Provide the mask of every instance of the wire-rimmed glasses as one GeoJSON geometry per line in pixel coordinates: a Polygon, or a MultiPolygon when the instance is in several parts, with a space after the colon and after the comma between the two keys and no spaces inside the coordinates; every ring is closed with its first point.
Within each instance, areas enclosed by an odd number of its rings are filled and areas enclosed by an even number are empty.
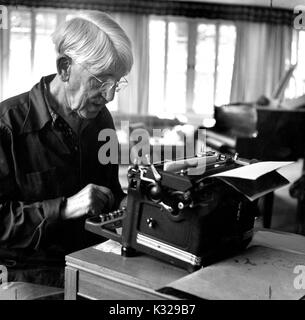
{"type": "Polygon", "coordinates": [[[123,89],[128,85],[128,82],[126,78],[124,77],[120,80],[119,81],[111,80],[106,80],[104,81],[95,76],[95,75],[88,70],[85,66],[81,64],[81,65],[93,78],[91,83],[94,88],[96,88],[100,87],[102,91],[108,92],[108,90],[112,90],[114,86],[115,87],[115,91],[118,92],[123,89]]]}

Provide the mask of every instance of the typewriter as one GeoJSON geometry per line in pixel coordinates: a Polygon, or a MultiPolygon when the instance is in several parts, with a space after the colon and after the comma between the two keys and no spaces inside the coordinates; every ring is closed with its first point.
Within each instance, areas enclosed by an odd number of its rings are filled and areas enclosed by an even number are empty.
{"type": "Polygon", "coordinates": [[[127,207],[105,214],[88,218],[85,224],[87,230],[121,243],[121,255],[130,257],[140,253],[145,253],[192,272],[197,269],[229,256],[247,247],[252,238],[255,218],[258,214],[257,202],[260,197],[289,182],[276,171],[269,172],[256,179],[240,179],[227,175],[220,175],[238,168],[252,165],[250,161],[239,159],[237,155],[228,155],[215,152],[206,152],[192,158],[184,159],[153,164],[141,165],[135,164],[128,169],[128,188],[127,207]]]}

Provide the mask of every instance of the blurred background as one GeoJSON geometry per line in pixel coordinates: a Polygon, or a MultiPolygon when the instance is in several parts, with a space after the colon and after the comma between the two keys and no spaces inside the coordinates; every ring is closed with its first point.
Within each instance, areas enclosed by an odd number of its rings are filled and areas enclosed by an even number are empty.
{"type": "Polygon", "coordinates": [[[98,9],[110,13],[125,29],[132,41],[136,64],[128,78],[130,85],[109,106],[112,111],[128,113],[174,117],[182,115],[191,119],[200,120],[213,118],[214,106],[239,101],[252,101],[263,95],[270,97],[277,84],[291,65],[297,65],[283,94],[283,98],[294,98],[304,94],[305,30],[293,28],[293,7],[302,1],[251,0],[193,1],[118,1],[55,1],[0,1],[8,7],[8,30],[1,30],[0,46],[0,101],[28,90],[44,75],[56,72],[54,51],[50,36],[59,22],[71,18],[77,9],[98,9]]]}
{"type": "MultiPolygon", "coordinates": [[[[113,114],[118,128],[121,120],[129,120],[136,127],[167,129],[162,143],[180,145],[181,132],[190,132],[189,125],[193,126],[193,134],[199,128],[208,129],[205,143],[213,150],[233,153],[238,152],[241,156],[266,160],[290,160],[295,162],[286,172],[292,183],[302,175],[304,154],[303,145],[303,114],[302,109],[305,105],[305,19],[301,20],[302,10],[294,10],[296,6],[304,4],[302,0],[180,0],[86,0],[44,1],[27,0],[23,1],[0,1],[0,5],[4,5],[8,14],[8,29],[0,29],[0,101],[28,90],[44,76],[56,72],[55,61],[56,57],[50,35],[59,23],[73,17],[78,10],[97,10],[106,11],[120,23],[132,41],[135,63],[131,72],[127,77],[129,84],[108,106],[113,114]]],[[[297,199],[290,197],[289,186],[276,193],[271,226],[283,230],[296,231],[297,199]]],[[[118,130],[121,146],[128,140],[128,136],[118,130]]],[[[122,184],[126,187],[126,166],[121,171],[122,184]]]]}

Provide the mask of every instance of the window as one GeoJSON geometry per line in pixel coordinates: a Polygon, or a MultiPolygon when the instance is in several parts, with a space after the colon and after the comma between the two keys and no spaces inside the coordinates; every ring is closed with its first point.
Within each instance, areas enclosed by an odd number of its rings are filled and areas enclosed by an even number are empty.
{"type": "Polygon", "coordinates": [[[289,82],[286,90],[285,91],[284,98],[293,99],[301,96],[305,94],[305,76],[304,72],[305,68],[305,59],[303,58],[305,55],[305,30],[294,30],[292,42],[291,53],[291,64],[296,64],[296,67],[289,82]]]}
{"type": "Polygon", "coordinates": [[[51,36],[56,27],[57,23],[57,15],[54,13],[37,13],[35,16],[35,42],[34,49],[33,72],[33,80],[38,82],[42,74],[44,75],[51,74],[56,72],[56,58],[55,51],[51,42],[51,36]]]}
{"type": "Polygon", "coordinates": [[[55,58],[56,58],[53,44],[51,40],[51,35],[60,19],[59,13],[55,11],[50,12],[26,9],[19,9],[9,8],[9,36],[7,42],[3,44],[9,48],[9,52],[7,62],[7,72],[5,75],[5,80],[3,86],[3,97],[0,97],[2,101],[7,98],[21,93],[30,90],[33,85],[39,81],[41,77],[56,72],[55,58]]]}
{"type": "Polygon", "coordinates": [[[229,102],[235,50],[236,30],[233,24],[218,22],[210,22],[191,19],[162,18],[152,17],[149,24],[150,52],[149,97],[149,113],[159,115],[163,113],[170,115],[190,113],[199,114],[208,118],[213,117],[214,104],[224,104],[229,102]]]}
{"type": "Polygon", "coordinates": [[[28,90],[28,81],[30,80],[31,70],[31,16],[30,12],[26,11],[18,11],[14,10],[10,12],[10,27],[9,58],[8,62],[9,68],[8,80],[9,81],[5,82],[6,86],[4,92],[5,95],[4,98],[9,97],[18,93],[28,90]]]}

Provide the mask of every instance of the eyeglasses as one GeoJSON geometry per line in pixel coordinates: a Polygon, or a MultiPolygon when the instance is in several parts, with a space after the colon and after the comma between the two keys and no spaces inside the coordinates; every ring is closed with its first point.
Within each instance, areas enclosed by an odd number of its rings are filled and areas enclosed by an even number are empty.
{"type": "Polygon", "coordinates": [[[94,88],[100,88],[104,91],[107,92],[115,87],[115,91],[118,92],[123,89],[128,85],[128,82],[126,78],[124,76],[122,80],[118,81],[112,80],[108,80],[104,81],[98,78],[85,67],[84,65],[80,64],[93,78],[91,83],[94,88]]]}

